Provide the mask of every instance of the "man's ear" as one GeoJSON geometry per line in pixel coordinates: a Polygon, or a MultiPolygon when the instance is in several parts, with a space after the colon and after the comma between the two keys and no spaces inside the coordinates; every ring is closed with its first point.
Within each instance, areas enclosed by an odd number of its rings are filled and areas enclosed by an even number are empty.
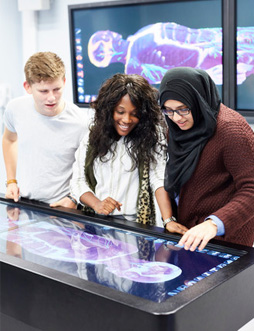
{"type": "Polygon", "coordinates": [[[25,89],[27,93],[32,94],[31,87],[30,85],[26,80],[23,84],[23,86],[25,89]]]}

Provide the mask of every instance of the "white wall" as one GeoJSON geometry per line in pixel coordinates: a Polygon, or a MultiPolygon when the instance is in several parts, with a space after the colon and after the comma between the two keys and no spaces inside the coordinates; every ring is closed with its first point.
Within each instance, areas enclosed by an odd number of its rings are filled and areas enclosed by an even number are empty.
{"type": "Polygon", "coordinates": [[[66,65],[66,71],[67,77],[65,93],[65,97],[70,100],[72,100],[71,70],[70,48],[69,39],[68,11],[68,5],[102,2],[101,0],[97,1],[93,0],[53,0],[51,3],[51,7],[49,11],[40,11],[38,18],[38,51],[45,51],[49,50],[54,52],[58,54],[63,60],[66,65]]]}
{"type": "MultiPolygon", "coordinates": [[[[21,24],[21,16],[17,9],[17,0],[0,0],[0,39],[1,43],[0,62],[0,136],[2,136],[3,125],[2,122],[2,116],[4,108],[4,104],[6,104],[6,97],[10,98],[22,94],[22,88],[21,80],[22,76],[22,37],[20,28],[21,24]],[[10,91],[6,93],[5,91],[10,91]]],[[[2,149],[2,145],[1,143],[0,152],[0,192],[5,192],[5,172],[3,164],[2,149]]]]}
{"type": "Polygon", "coordinates": [[[0,84],[7,84],[10,86],[11,90],[13,96],[22,93],[22,86],[19,81],[22,76],[23,69],[22,66],[22,36],[20,26],[21,28],[21,15],[17,8],[17,0],[0,0],[0,39],[1,43],[0,62],[0,84]]]}

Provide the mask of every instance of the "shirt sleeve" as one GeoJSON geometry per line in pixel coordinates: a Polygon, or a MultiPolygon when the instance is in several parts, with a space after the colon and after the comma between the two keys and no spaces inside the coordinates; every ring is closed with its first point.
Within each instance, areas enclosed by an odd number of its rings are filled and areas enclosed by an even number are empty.
{"type": "Polygon", "coordinates": [[[12,112],[11,108],[9,104],[7,104],[3,117],[3,120],[4,124],[8,130],[12,132],[16,132],[16,130],[14,124],[12,113],[12,112]]]}
{"type": "Polygon", "coordinates": [[[82,140],[78,149],[77,150],[75,154],[75,161],[73,165],[73,171],[72,178],[70,182],[70,190],[71,196],[75,198],[76,200],[80,202],[80,198],[84,193],[91,192],[93,193],[88,184],[86,181],[84,169],[85,165],[86,154],[88,143],[88,133],[82,140]]]}
{"type": "Polygon", "coordinates": [[[216,223],[217,227],[217,236],[223,236],[225,233],[225,228],[223,223],[218,217],[214,215],[212,215],[208,216],[205,220],[205,221],[209,219],[211,219],[216,223]]]}

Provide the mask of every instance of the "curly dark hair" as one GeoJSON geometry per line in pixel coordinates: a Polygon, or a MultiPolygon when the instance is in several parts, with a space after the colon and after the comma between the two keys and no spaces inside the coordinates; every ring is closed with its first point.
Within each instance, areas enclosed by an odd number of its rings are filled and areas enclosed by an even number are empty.
{"type": "Polygon", "coordinates": [[[114,126],[113,115],[115,108],[123,97],[128,94],[132,103],[137,108],[137,117],[139,121],[135,127],[128,135],[124,137],[126,144],[128,153],[133,161],[133,168],[137,167],[143,162],[152,162],[156,163],[156,159],[155,155],[161,151],[156,150],[156,144],[160,145],[162,150],[165,146],[160,143],[160,133],[158,129],[160,125],[165,129],[164,123],[158,103],[158,91],[150,85],[146,79],[139,75],[135,74],[128,75],[126,74],[116,74],[103,83],[100,89],[97,99],[89,105],[95,109],[95,115],[94,124],[91,129],[89,140],[92,152],[92,161],[98,156],[102,162],[106,162],[105,156],[109,151],[114,154],[114,142],[121,139],[114,126]]]}

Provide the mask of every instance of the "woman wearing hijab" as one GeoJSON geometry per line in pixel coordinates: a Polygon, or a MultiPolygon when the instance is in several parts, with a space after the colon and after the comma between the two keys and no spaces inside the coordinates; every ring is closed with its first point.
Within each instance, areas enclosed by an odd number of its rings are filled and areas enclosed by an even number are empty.
{"type": "Polygon", "coordinates": [[[160,102],[169,130],[168,157],[165,174],[165,189],[177,204],[177,221],[172,221],[166,224],[166,229],[171,232],[182,233],[176,229],[178,223],[188,228],[179,242],[185,249],[193,251],[197,248],[201,251],[212,238],[245,245],[252,246],[254,239],[254,137],[252,129],[240,114],[222,104],[215,84],[207,73],[203,70],[184,67],[170,69],[163,78],[160,88],[160,102]]]}

